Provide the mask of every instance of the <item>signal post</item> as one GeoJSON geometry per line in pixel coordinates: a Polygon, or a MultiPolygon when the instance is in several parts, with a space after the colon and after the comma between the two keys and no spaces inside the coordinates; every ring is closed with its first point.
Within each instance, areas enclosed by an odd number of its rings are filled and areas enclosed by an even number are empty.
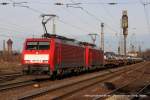
{"type": "Polygon", "coordinates": [[[128,33],[128,19],[127,10],[123,10],[122,15],[122,26],[124,38],[124,54],[126,57],[126,41],[128,33]]]}

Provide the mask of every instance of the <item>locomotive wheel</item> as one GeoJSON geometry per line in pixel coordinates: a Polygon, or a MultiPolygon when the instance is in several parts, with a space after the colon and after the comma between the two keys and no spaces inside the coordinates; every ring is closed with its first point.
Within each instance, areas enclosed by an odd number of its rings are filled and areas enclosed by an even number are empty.
{"type": "Polygon", "coordinates": [[[63,78],[63,71],[61,70],[59,70],[59,72],[57,76],[57,79],[60,80],[63,78]]]}
{"type": "Polygon", "coordinates": [[[51,76],[51,80],[55,80],[56,78],[56,77],[53,73],[51,76]]]}
{"type": "Polygon", "coordinates": [[[57,76],[57,71],[54,71],[52,75],[51,74],[51,79],[54,80],[56,80],[57,76]]]}
{"type": "Polygon", "coordinates": [[[63,75],[62,74],[58,74],[60,75],[57,75],[57,79],[59,80],[63,79],[63,75]]]}
{"type": "Polygon", "coordinates": [[[54,80],[54,76],[52,75],[51,74],[50,80],[54,80]]]}
{"type": "Polygon", "coordinates": [[[71,71],[71,76],[74,76],[75,74],[75,72],[73,68],[71,71]]]}

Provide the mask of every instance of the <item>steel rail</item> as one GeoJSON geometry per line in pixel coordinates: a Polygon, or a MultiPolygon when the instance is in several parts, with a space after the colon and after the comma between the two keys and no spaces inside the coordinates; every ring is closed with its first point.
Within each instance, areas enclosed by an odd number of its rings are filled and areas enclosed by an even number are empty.
{"type": "MultiPolygon", "coordinates": [[[[139,80],[140,77],[142,77],[143,73],[144,74],[146,66],[145,68],[144,66],[150,63],[145,63],[145,64],[134,70],[131,71],[137,71],[139,69],[144,67],[144,69],[141,74],[140,76],[135,79],[129,82],[124,85],[113,90],[103,95],[110,95],[116,92],[117,92],[122,89],[126,87],[136,81],[139,80]]],[[[98,100],[104,97],[99,96],[95,96],[97,97],[92,100],[98,100]]]]}
{"type": "Polygon", "coordinates": [[[150,83],[149,83],[146,85],[135,94],[138,95],[144,91],[149,85],[150,87],[150,83]]]}
{"type": "MultiPolygon", "coordinates": [[[[103,75],[97,76],[92,78],[79,81],[67,84],[66,84],[59,86],[55,87],[49,86],[51,87],[46,87],[44,88],[31,91],[28,92],[24,94],[17,97],[15,98],[19,100],[27,99],[38,96],[42,94],[54,91],[59,91],[61,89],[68,88],[66,87],[71,87],[71,86],[83,83],[86,83],[87,85],[82,87],[78,88],[67,93],[59,96],[54,97],[53,99],[56,99],[65,97],[65,96],[76,92],[77,91],[81,91],[79,90],[84,89],[90,86],[101,82],[106,80],[110,79],[115,76],[131,70],[132,69],[134,69],[132,68],[134,67],[130,68],[132,65],[128,68],[125,68],[115,71],[112,73],[114,75],[111,75],[107,73],[103,75]],[[89,80],[95,80],[95,82],[88,84],[87,83],[87,81],[91,81],[89,80]],[[98,79],[96,78],[103,78],[105,79],[99,79],[99,81],[97,81],[98,79]],[[105,78],[104,77],[105,75],[105,78]]],[[[136,67],[135,64],[134,66],[136,67]]],[[[139,64],[141,64],[140,62],[139,64]]]]}
{"type": "MultiPolygon", "coordinates": [[[[52,99],[57,100],[58,100],[64,97],[74,93],[81,90],[96,84],[102,82],[106,80],[108,80],[115,76],[117,76],[121,73],[123,72],[120,72],[120,73],[113,75],[103,80],[101,80],[97,82],[84,87],[80,89],[78,89],[75,91],[73,91],[69,93],[59,96],[55,98],[52,99]]],[[[136,70],[138,69],[141,68],[141,65],[139,68],[133,69],[136,70]]],[[[130,71],[131,72],[129,68],[127,71],[123,71],[126,72],[130,71]]]]}
{"type": "MultiPolygon", "coordinates": [[[[146,84],[143,88],[139,89],[135,95],[136,97],[131,98],[131,100],[135,100],[136,98],[140,98],[140,94],[146,89],[150,86],[150,82],[147,83],[149,84],[146,84]]],[[[145,96],[148,94],[141,94],[145,96]]]]}
{"type": "Polygon", "coordinates": [[[23,74],[20,72],[16,72],[12,73],[0,73],[0,77],[3,76],[7,76],[14,75],[23,74]]]}
{"type": "Polygon", "coordinates": [[[23,75],[22,73],[9,73],[5,74],[0,74],[0,81],[1,83],[7,81],[12,80],[20,76],[24,76],[23,75]]]}
{"type": "Polygon", "coordinates": [[[4,85],[0,85],[0,91],[2,91],[15,88],[21,87],[29,85],[34,84],[37,82],[33,80],[26,80],[28,81],[23,81],[9,84],[4,85]]]}

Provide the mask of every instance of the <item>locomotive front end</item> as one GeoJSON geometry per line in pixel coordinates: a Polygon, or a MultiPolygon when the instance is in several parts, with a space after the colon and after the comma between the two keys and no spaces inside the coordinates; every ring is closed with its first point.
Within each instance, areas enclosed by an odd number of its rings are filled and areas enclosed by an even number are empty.
{"type": "Polygon", "coordinates": [[[24,72],[29,74],[37,72],[39,73],[44,72],[49,72],[49,61],[50,45],[50,40],[46,39],[27,39],[24,45],[24,49],[22,53],[22,63],[24,67],[23,68],[24,72]]]}

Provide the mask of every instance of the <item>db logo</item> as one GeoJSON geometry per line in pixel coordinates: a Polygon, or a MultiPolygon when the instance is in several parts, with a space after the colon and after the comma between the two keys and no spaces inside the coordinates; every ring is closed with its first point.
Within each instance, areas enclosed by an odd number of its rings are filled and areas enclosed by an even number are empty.
{"type": "Polygon", "coordinates": [[[38,52],[35,53],[38,54],[38,52]]]}

